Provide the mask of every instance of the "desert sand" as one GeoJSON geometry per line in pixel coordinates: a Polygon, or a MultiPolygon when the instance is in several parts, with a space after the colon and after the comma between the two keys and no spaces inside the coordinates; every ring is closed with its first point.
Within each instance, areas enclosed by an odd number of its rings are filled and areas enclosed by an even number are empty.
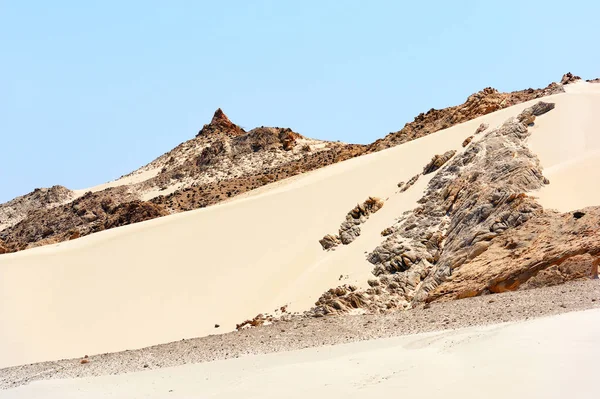
{"type": "MultiPolygon", "coordinates": [[[[462,151],[461,142],[473,133],[483,121],[493,128],[538,100],[505,109],[394,148],[343,162],[276,184],[267,189],[241,196],[227,203],[106,231],[72,241],[0,256],[0,367],[144,347],[150,345],[233,330],[236,324],[259,313],[268,312],[287,304],[292,312],[306,310],[325,290],[342,282],[365,286],[372,267],[363,256],[381,241],[380,232],[404,211],[412,209],[431,175],[423,177],[406,193],[398,193],[397,184],[419,173],[432,156],[453,149],[462,151]],[[362,226],[362,235],[353,243],[331,252],[324,252],[318,242],[323,235],[336,232],[347,211],[370,195],[386,199],[385,206],[362,226]]],[[[594,133],[600,123],[600,93],[593,84],[579,83],[566,87],[567,93],[547,97],[543,100],[556,102],[556,109],[547,116],[539,117],[532,129],[531,146],[547,169],[551,185],[538,193],[544,206],[566,210],[598,202],[597,169],[587,167],[596,160],[600,151],[600,140],[594,133]],[[573,179],[586,183],[573,185],[573,179]]]]}
{"type": "Polygon", "coordinates": [[[68,380],[57,380],[37,382],[11,390],[0,392],[1,398],[18,398],[33,397],[56,398],[78,397],[95,398],[121,397],[126,398],[203,398],[274,398],[339,397],[352,398],[381,397],[396,394],[401,396],[462,398],[467,397],[506,398],[562,398],[566,397],[597,398],[597,361],[600,351],[597,338],[600,333],[600,310],[596,309],[521,322],[429,333],[272,354],[153,370],[145,372],[68,380]]]}

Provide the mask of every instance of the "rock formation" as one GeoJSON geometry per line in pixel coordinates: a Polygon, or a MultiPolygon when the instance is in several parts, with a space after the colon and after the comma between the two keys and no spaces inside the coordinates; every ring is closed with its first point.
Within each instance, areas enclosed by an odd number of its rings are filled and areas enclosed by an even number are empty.
{"type": "Polygon", "coordinates": [[[565,92],[561,84],[552,83],[543,89],[529,89],[507,93],[503,93],[489,87],[468,97],[464,104],[439,110],[431,109],[426,113],[422,113],[415,117],[414,121],[406,124],[402,130],[388,134],[385,138],[376,141],[369,146],[368,152],[372,152],[398,145],[475,118],[502,109],[527,101],[550,95],[565,92]]]}
{"type": "Polygon", "coordinates": [[[596,258],[600,252],[599,231],[592,227],[600,218],[600,214],[592,210],[584,210],[576,214],[558,215],[545,211],[527,192],[542,187],[545,182],[537,157],[530,151],[525,142],[529,134],[526,123],[530,116],[538,116],[552,109],[554,104],[540,103],[523,111],[518,117],[509,119],[500,127],[485,134],[481,140],[473,143],[463,152],[446,163],[429,182],[426,193],[419,201],[419,207],[399,219],[383,242],[368,255],[368,259],[374,266],[373,273],[375,278],[369,281],[371,288],[364,290],[333,289],[325,293],[316,303],[312,315],[319,315],[346,311],[358,307],[377,312],[409,307],[419,302],[463,297],[518,288],[541,270],[547,270],[559,280],[577,278],[583,275],[594,276],[598,264],[596,258]],[[581,254],[591,258],[583,270],[562,263],[581,254]]]}
{"type": "Polygon", "coordinates": [[[573,75],[571,72],[567,72],[569,73],[564,74],[560,82],[563,85],[571,84],[581,80],[581,77],[573,75]]]}
{"type": "Polygon", "coordinates": [[[414,176],[407,182],[402,182],[398,183],[398,187],[400,188],[400,192],[404,192],[409,189],[412,185],[414,185],[421,175],[422,174],[418,174],[414,176]]]}
{"type": "MultiPolygon", "coordinates": [[[[123,185],[105,190],[101,196],[112,199],[117,204],[144,200],[169,213],[181,212],[211,205],[264,185],[325,166],[406,142],[502,108],[540,97],[565,91],[560,84],[553,83],[543,89],[530,89],[509,93],[501,93],[489,87],[469,97],[463,105],[422,113],[398,132],[392,133],[368,146],[315,140],[304,137],[290,129],[262,127],[247,132],[233,122],[219,109],[215,112],[211,122],[203,127],[194,138],[183,143],[150,163],[123,177],[123,185]]],[[[96,231],[98,223],[93,212],[79,216],[75,223],[70,208],[60,206],[74,200],[75,195],[67,190],[59,201],[40,203],[29,199],[28,195],[0,205],[0,228],[8,241],[4,244],[11,251],[62,240],[96,231]],[[44,238],[43,234],[33,233],[42,225],[47,227],[44,231],[54,233],[44,238]],[[59,207],[58,211],[52,212],[52,207],[59,207]],[[30,208],[36,211],[29,216],[30,208]],[[77,234],[72,229],[77,225],[77,234]],[[17,227],[19,221],[25,222],[17,227]]],[[[404,192],[417,180],[418,174],[400,189],[404,192]]],[[[145,217],[163,215],[161,211],[147,213],[145,217]]],[[[487,129],[482,125],[477,132],[487,129]]]]}
{"type": "Polygon", "coordinates": [[[219,107],[215,112],[211,121],[209,124],[203,126],[203,128],[198,132],[197,136],[208,136],[212,134],[222,134],[230,136],[236,136],[246,133],[243,129],[237,125],[231,122],[222,110],[219,107]]]}
{"type": "Polygon", "coordinates": [[[371,214],[376,212],[383,207],[383,200],[375,197],[370,197],[361,204],[357,204],[346,216],[346,220],[340,225],[339,234],[337,237],[329,234],[325,236],[319,241],[324,249],[331,249],[341,242],[342,244],[347,245],[354,241],[361,233],[360,224],[365,223],[371,214]]]}
{"type": "Polygon", "coordinates": [[[451,150],[439,155],[435,155],[428,164],[424,167],[423,172],[424,175],[435,172],[447,162],[456,154],[456,150],[451,150]]]}
{"type": "Polygon", "coordinates": [[[0,204],[0,231],[17,223],[27,217],[28,213],[35,210],[44,209],[49,209],[70,201],[75,197],[74,193],[70,190],[62,186],[56,185],[49,188],[37,188],[32,192],[14,199],[6,203],[0,204]]]}

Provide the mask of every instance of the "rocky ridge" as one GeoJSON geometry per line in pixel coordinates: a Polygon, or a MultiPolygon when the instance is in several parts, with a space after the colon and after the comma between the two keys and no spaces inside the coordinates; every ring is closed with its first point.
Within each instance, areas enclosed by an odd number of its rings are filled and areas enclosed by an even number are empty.
{"type": "Polygon", "coordinates": [[[0,205],[0,231],[17,223],[26,218],[30,212],[41,209],[49,209],[71,201],[75,196],[74,192],[62,186],[56,185],[49,188],[38,188],[28,194],[17,197],[10,201],[0,205]]]}
{"type": "MultiPolygon", "coordinates": [[[[324,293],[310,313],[316,316],[358,309],[375,312],[410,308],[418,303],[446,299],[455,299],[517,289],[521,287],[536,286],[562,282],[585,277],[596,277],[600,259],[600,233],[596,227],[600,221],[600,208],[589,208],[570,215],[546,211],[527,193],[549,183],[544,177],[537,158],[527,147],[528,126],[535,122],[535,118],[553,109],[555,104],[539,102],[497,128],[486,133],[479,141],[472,143],[464,152],[448,161],[429,182],[428,187],[417,208],[401,217],[389,230],[384,241],[367,256],[373,266],[374,279],[369,281],[370,289],[362,290],[352,286],[340,286],[324,293]]],[[[442,157],[436,156],[431,164],[442,157]]]]}
{"type": "MultiPolygon", "coordinates": [[[[233,122],[218,108],[210,123],[204,126],[193,139],[187,141],[143,167],[121,178],[116,183],[122,185],[92,193],[93,202],[100,202],[109,197],[116,205],[134,201],[137,205],[155,211],[143,213],[143,217],[150,218],[209,206],[270,183],[358,156],[391,147],[515,104],[564,91],[562,85],[554,83],[542,89],[530,89],[508,93],[502,93],[490,87],[472,95],[461,105],[420,114],[400,131],[392,133],[368,146],[320,141],[306,138],[290,129],[282,128],[260,127],[247,132],[233,122]]],[[[4,240],[3,249],[9,252],[62,241],[95,232],[103,226],[118,226],[110,222],[106,224],[103,212],[96,214],[97,207],[92,205],[86,218],[75,217],[69,203],[76,197],[73,193],[69,198],[41,206],[11,208],[10,203],[0,204],[0,220],[10,222],[0,225],[0,240],[4,240]],[[37,210],[28,216],[29,207],[37,210]],[[6,214],[5,209],[10,210],[10,221],[6,214]]],[[[119,219],[124,223],[145,220],[132,215],[132,220],[119,219]]],[[[481,126],[477,133],[488,128],[481,126]]]]}
{"type": "Polygon", "coordinates": [[[329,234],[325,236],[319,241],[324,250],[330,249],[336,246],[340,243],[347,245],[354,241],[361,233],[360,224],[365,223],[371,214],[375,213],[383,207],[384,203],[382,199],[374,197],[370,197],[361,204],[357,204],[346,216],[346,219],[340,226],[338,235],[333,235],[329,234]]]}

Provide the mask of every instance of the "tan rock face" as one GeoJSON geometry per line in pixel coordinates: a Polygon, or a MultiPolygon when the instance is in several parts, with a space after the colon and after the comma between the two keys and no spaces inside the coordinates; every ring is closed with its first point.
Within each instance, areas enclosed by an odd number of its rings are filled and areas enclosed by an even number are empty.
{"type": "Polygon", "coordinates": [[[471,261],[465,263],[452,273],[451,279],[444,282],[430,294],[429,300],[448,300],[489,293],[494,293],[512,290],[560,284],[567,281],[585,278],[597,278],[600,258],[600,207],[592,207],[579,211],[585,215],[576,218],[572,212],[561,214],[549,211],[539,214],[527,222],[513,229],[508,230],[491,241],[487,250],[471,261]]]}

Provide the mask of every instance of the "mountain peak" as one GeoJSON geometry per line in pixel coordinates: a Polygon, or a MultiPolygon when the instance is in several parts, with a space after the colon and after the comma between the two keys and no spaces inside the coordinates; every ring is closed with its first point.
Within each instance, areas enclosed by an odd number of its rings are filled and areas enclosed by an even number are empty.
{"type": "Polygon", "coordinates": [[[210,123],[206,125],[201,129],[197,135],[197,137],[209,134],[220,133],[233,136],[244,134],[245,132],[242,128],[230,121],[230,120],[224,112],[219,107],[215,112],[212,119],[210,123]]]}

